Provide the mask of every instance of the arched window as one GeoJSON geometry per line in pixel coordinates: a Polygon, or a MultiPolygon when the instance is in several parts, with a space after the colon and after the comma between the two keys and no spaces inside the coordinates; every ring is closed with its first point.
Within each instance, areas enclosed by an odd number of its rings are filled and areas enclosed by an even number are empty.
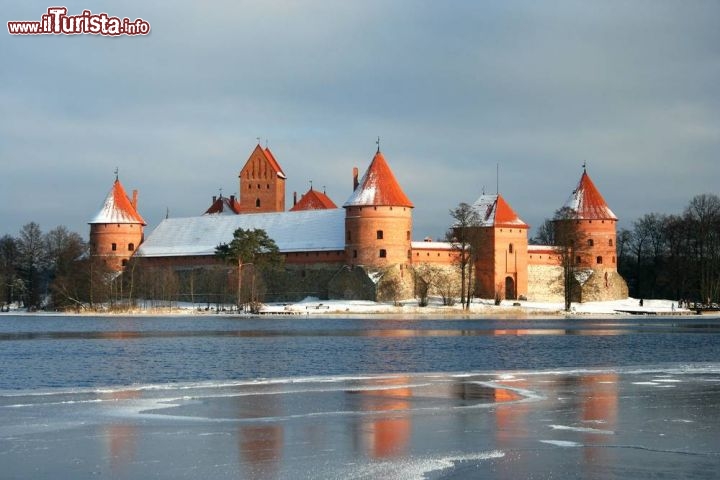
{"type": "Polygon", "coordinates": [[[601,264],[603,263],[603,259],[602,256],[597,256],[596,261],[597,264],[601,264]]]}
{"type": "Polygon", "coordinates": [[[261,203],[259,198],[257,198],[255,204],[257,209],[258,208],[259,208],[261,203]]]}
{"type": "Polygon", "coordinates": [[[377,230],[376,234],[376,238],[379,240],[383,239],[383,230],[377,230]]]}
{"type": "Polygon", "coordinates": [[[130,251],[134,251],[135,247],[134,248],[134,243],[129,243],[128,246],[128,250],[130,251]]]}
{"type": "Polygon", "coordinates": [[[575,262],[576,264],[580,264],[581,262],[581,258],[580,256],[576,256],[576,260],[575,262]]]}
{"type": "Polygon", "coordinates": [[[587,245],[591,247],[594,246],[594,240],[592,239],[588,239],[587,241],[587,245]]]}
{"type": "Polygon", "coordinates": [[[513,252],[513,245],[511,242],[508,247],[508,251],[511,255],[513,252]]]}

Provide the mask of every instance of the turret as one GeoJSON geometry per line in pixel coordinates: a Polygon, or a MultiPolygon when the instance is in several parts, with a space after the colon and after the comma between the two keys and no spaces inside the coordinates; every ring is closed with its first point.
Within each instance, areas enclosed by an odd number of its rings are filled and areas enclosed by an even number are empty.
{"type": "Polygon", "coordinates": [[[569,218],[575,222],[577,237],[583,244],[576,255],[575,265],[579,267],[617,270],[616,247],[616,228],[618,219],[606,202],[584,169],[578,184],[563,208],[569,214],[569,218]]]}
{"type": "Polygon", "coordinates": [[[107,266],[113,270],[120,271],[143,241],[143,227],[147,224],[137,211],[137,190],[133,190],[132,201],[127,195],[117,176],[115,181],[100,210],[90,222],[90,241],[91,255],[103,258],[107,266]]]}
{"type": "Polygon", "coordinates": [[[346,260],[348,264],[375,267],[382,267],[397,264],[406,264],[410,262],[411,250],[412,215],[413,205],[400,186],[379,148],[361,180],[357,181],[357,168],[353,172],[353,183],[355,187],[353,193],[343,206],[346,212],[345,228],[346,260]]]}

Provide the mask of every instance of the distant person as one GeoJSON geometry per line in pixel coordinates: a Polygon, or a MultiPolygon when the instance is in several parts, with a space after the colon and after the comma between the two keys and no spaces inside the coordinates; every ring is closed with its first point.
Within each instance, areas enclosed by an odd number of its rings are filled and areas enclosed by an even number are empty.
{"type": "Polygon", "coordinates": [[[643,307],[644,303],[643,299],[640,299],[639,302],[639,306],[642,307],[643,307]]]}

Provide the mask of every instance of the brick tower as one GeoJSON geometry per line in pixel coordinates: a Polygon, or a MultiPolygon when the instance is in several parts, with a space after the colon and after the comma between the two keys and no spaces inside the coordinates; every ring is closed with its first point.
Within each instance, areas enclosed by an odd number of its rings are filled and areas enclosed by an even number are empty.
{"type": "Polygon", "coordinates": [[[475,263],[476,295],[482,298],[493,298],[516,299],[521,296],[527,296],[528,284],[528,226],[515,212],[500,194],[495,195],[482,195],[472,206],[478,214],[480,225],[477,229],[477,240],[478,257],[475,263]]]}
{"type": "Polygon", "coordinates": [[[412,219],[413,205],[401,188],[379,148],[363,177],[359,182],[357,168],[353,172],[353,193],[343,206],[346,212],[345,223],[345,242],[346,260],[349,265],[361,265],[371,267],[383,267],[398,264],[402,265],[410,263],[411,249],[412,219]]]}
{"type": "Polygon", "coordinates": [[[281,212],[285,210],[285,185],[286,177],[280,166],[269,149],[258,144],[253,151],[239,174],[240,200],[240,207],[241,213],[252,213],[281,212]]]}
{"type": "Polygon", "coordinates": [[[571,221],[575,222],[576,236],[580,244],[575,255],[574,264],[577,270],[584,270],[592,276],[580,276],[581,296],[577,301],[596,301],[626,298],[628,293],[625,281],[617,272],[616,241],[616,228],[618,219],[609,207],[584,168],[579,183],[562,209],[569,213],[570,220],[559,220],[555,222],[571,221]]]}
{"type": "Polygon", "coordinates": [[[115,181],[100,210],[90,222],[90,243],[91,255],[104,258],[106,265],[113,270],[120,271],[143,241],[143,229],[146,223],[137,210],[137,190],[133,190],[132,201],[127,195],[117,176],[115,181]]]}

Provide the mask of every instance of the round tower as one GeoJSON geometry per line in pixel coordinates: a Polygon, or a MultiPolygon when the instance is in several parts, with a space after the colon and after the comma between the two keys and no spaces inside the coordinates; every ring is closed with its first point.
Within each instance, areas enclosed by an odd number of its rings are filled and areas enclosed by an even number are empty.
{"type": "Polygon", "coordinates": [[[413,205],[401,188],[379,148],[362,179],[358,182],[357,168],[353,173],[354,192],[342,207],[346,210],[345,227],[345,242],[346,260],[349,265],[360,265],[374,267],[383,267],[396,264],[406,264],[410,262],[411,254],[412,216],[413,205]]]}
{"type": "Polygon", "coordinates": [[[627,298],[628,294],[627,284],[617,271],[616,236],[617,218],[608,205],[584,169],[578,185],[562,210],[567,216],[563,219],[556,220],[556,236],[559,227],[571,236],[573,258],[569,258],[573,265],[578,288],[573,295],[573,301],[601,301],[627,298]]]}
{"type": "Polygon", "coordinates": [[[91,255],[103,258],[109,269],[120,271],[143,241],[143,227],[147,224],[137,211],[137,190],[134,190],[132,200],[128,197],[117,177],[100,210],[90,222],[90,247],[91,255]]]}
{"type": "Polygon", "coordinates": [[[578,246],[575,261],[576,266],[597,269],[617,269],[616,246],[616,228],[618,219],[609,207],[587,173],[585,168],[577,187],[564,207],[573,213],[572,218],[576,225],[577,239],[583,244],[578,246]]]}

